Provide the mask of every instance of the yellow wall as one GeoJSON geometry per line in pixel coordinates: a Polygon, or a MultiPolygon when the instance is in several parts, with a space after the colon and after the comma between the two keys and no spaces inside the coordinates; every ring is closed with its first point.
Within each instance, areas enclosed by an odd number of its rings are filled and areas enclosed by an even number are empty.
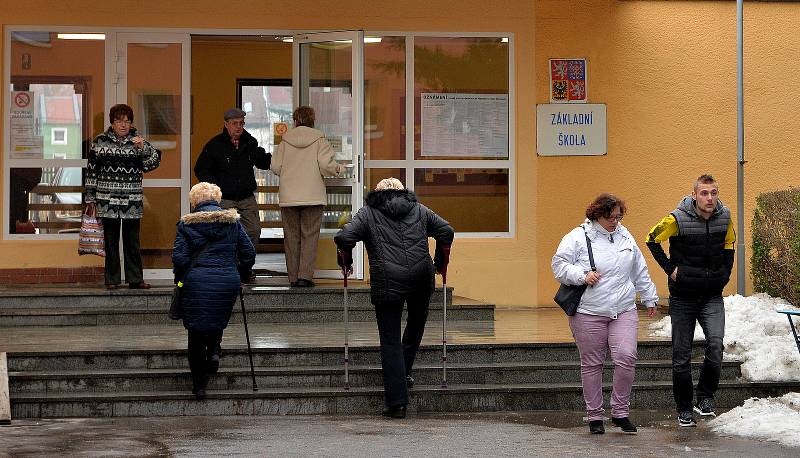
{"type": "MultiPolygon", "coordinates": [[[[735,210],[736,157],[735,90],[735,2],[576,0],[510,0],[493,4],[482,1],[374,1],[366,13],[361,1],[347,0],[329,4],[300,0],[289,5],[250,0],[237,1],[235,9],[210,1],[138,2],[133,15],[118,16],[117,5],[96,0],[57,3],[35,0],[4,8],[3,24],[170,27],[214,27],[272,29],[346,29],[461,32],[510,32],[515,34],[516,154],[516,236],[512,239],[460,239],[455,243],[449,281],[459,294],[503,304],[551,304],[556,285],[549,268],[550,258],[561,236],[580,221],[585,206],[598,192],[613,191],[629,201],[629,212],[624,223],[640,241],[650,226],[675,206],[698,174],[711,171],[720,181],[722,199],[735,210]],[[608,104],[609,155],[589,158],[538,158],[535,149],[535,104],[548,102],[548,57],[588,57],[589,101],[608,104]]],[[[748,225],[757,193],[799,183],[800,171],[790,162],[797,156],[791,132],[799,122],[794,107],[800,88],[796,82],[800,15],[798,4],[749,2],[745,5],[747,170],[746,221],[748,225]]],[[[91,264],[96,260],[77,258],[73,242],[1,242],[0,268],[91,264]]],[[[198,145],[222,127],[218,112],[234,102],[230,95],[210,100],[207,113],[198,103],[195,91],[193,151],[196,156],[198,145]]],[[[666,296],[665,276],[652,260],[649,265],[662,295],[666,296]]],[[[219,68],[218,73],[226,79],[227,69],[219,68]]]]}
{"type": "MultiPolygon", "coordinates": [[[[549,0],[537,2],[536,59],[538,104],[548,101],[547,58],[587,56],[589,102],[608,103],[608,157],[538,159],[537,213],[542,215],[535,254],[542,262],[538,271],[536,303],[548,303],[557,286],[547,265],[562,235],[580,222],[586,205],[600,192],[613,192],[627,200],[630,209],[623,222],[641,243],[651,226],[672,209],[684,195],[690,193],[693,180],[702,173],[711,172],[720,182],[721,199],[736,213],[736,27],[735,2],[604,1],[600,2],[549,0]]],[[[745,225],[747,292],[752,292],[749,274],[750,224],[756,196],[761,192],[800,185],[800,169],[793,164],[798,149],[792,137],[800,118],[794,106],[800,90],[796,77],[798,64],[800,7],[796,4],[746,2],[744,23],[746,166],[745,225]]],[[[667,297],[666,276],[640,242],[661,297],[667,297]]],[[[736,293],[736,271],[725,293],[736,293]]]]}

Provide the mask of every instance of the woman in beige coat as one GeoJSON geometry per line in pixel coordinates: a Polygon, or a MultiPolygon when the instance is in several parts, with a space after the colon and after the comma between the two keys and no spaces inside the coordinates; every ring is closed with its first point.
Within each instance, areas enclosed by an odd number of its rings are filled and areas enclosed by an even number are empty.
{"type": "Polygon", "coordinates": [[[323,176],[340,176],[345,167],[335,161],[333,151],[322,131],[314,129],[315,115],[313,108],[306,106],[301,106],[294,111],[293,116],[295,127],[284,134],[271,163],[271,171],[280,177],[279,202],[284,230],[284,242],[288,277],[292,287],[306,287],[315,286],[312,280],[324,205],[327,199],[323,176]]]}

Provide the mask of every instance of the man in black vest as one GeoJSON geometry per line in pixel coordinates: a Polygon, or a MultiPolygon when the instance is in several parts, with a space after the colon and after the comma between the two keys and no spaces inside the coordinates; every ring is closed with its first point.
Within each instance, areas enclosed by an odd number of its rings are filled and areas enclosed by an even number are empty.
{"type": "Polygon", "coordinates": [[[258,206],[254,194],[257,185],[253,167],[265,170],[270,169],[271,155],[258,145],[258,141],[244,129],[246,112],[237,108],[231,108],[224,113],[224,126],[221,133],[210,140],[203,149],[194,167],[195,174],[200,182],[208,182],[218,185],[222,192],[221,208],[236,208],[241,217],[241,222],[254,246],[257,247],[261,230],[258,206]]]}
{"type": "Polygon", "coordinates": [[[718,186],[712,175],[704,174],[696,180],[691,196],[687,196],[679,203],[677,208],[649,231],[646,243],[653,256],[668,276],[670,314],[672,326],[673,365],[673,391],[678,413],[679,425],[683,427],[696,426],[693,416],[693,411],[703,416],[714,416],[713,399],[718,386],[722,359],[725,318],[722,291],[729,279],[733,265],[735,235],[729,209],[718,200],[718,186]],[[691,351],[696,320],[703,329],[707,345],[696,391],[696,402],[693,406],[693,386],[691,370],[691,351]],[[669,258],[665,253],[660,244],[669,239],[669,258]]]}

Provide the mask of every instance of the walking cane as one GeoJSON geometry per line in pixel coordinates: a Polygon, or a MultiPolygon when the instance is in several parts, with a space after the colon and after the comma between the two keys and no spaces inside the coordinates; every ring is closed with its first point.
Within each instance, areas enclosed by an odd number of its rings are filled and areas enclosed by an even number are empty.
{"type": "MultiPolygon", "coordinates": [[[[447,266],[445,265],[442,271],[443,287],[443,301],[442,334],[442,377],[441,388],[448,388],[447,376],[446,371],[447,373],[447,284],[446,280],[447,276],[447,266]]],[[[450,247],[442,249],[446,252],[446,257],[449,258],[449,255],[450,247]]]]}
{"type": "Polygon", "coordinates": [[[254,392],[258,391],[258,389],[255,376],[253,359],[249,335],[248,327],[246,319],[246,313],[243,298],[243,288],[240,287],[240,302],[242,311],[243,323],[244,325],[247,343],[248,354],[251,372],[252,383],[252,387],[254,392]]]}
{"type": "Polygon", "coordinates": [[[344,319],[344,390],[350,390],[349,373],[349,335],[348,298],[348,269],[345,254],[342,250],[337,250],[338,254],[342,261],[342,265],[344,293],[343,297],[344,319]]]}

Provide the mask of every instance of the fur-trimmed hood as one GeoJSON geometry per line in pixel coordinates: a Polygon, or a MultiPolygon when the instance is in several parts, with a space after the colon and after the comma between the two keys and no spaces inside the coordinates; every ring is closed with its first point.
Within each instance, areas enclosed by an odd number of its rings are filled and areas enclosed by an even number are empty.
{"type": "Polygon", "coordinates": [[[188,225],[204,223],[212,223],[235,224],[241,217],[235,209],[212,210],[192,212],[181,217],[181,223],[188,225]]]}
{"type": "Polygon", "coordinates": [[[401,219],[406,216],[417,203],[417,199],[414,192],[406,189],[401,190],[391,189],[379,190],[369,192],[365,199],[367,206],[374,208],[380,211],[393,219],[401,219]]]}
{"type": "Polygon", "coordinates": [[[179,231],[183,231],[193,243],[204,243],[219,240],[225,237],[230,231],[231,225],[237,225],[240,217],[235,209],[222,209],[217,201],[204,201],[195,206],[194,212],[182,216],[179,225],[179,231]]]}

